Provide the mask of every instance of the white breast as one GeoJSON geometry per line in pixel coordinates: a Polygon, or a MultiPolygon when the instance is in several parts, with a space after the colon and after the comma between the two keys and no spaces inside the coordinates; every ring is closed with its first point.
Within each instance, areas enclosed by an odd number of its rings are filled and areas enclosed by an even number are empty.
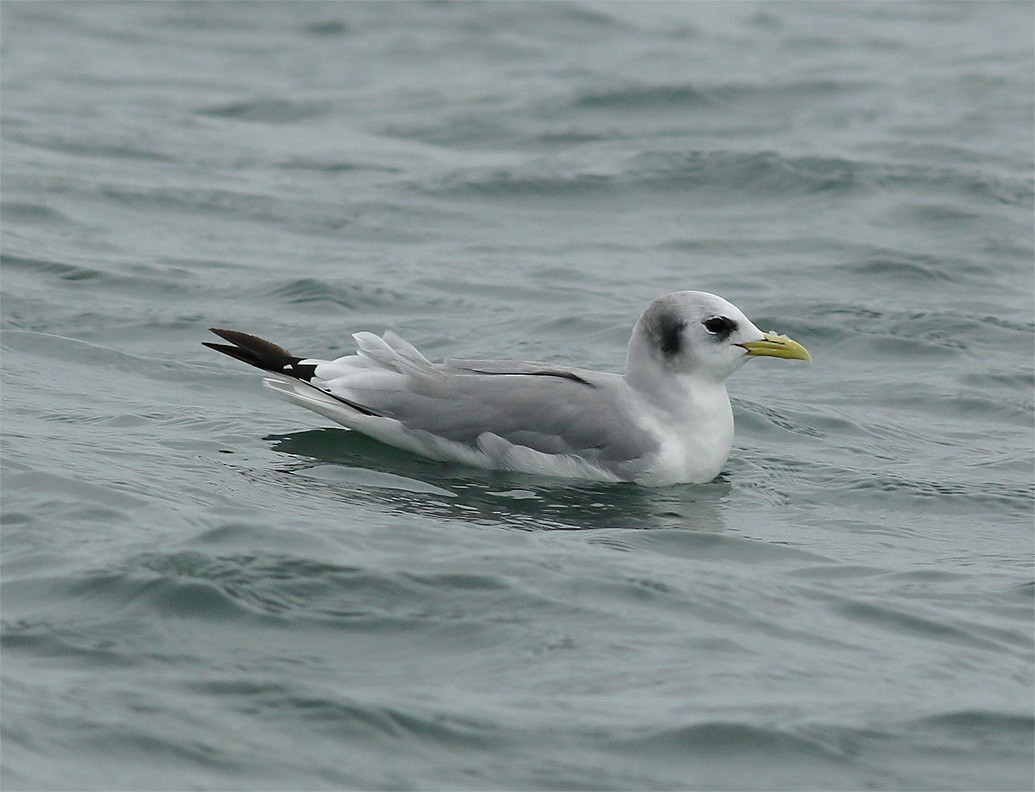
{"type": "Polygon", "coordinates": [[[730,453],[734,428],[733,414],[724,384],[702,389],[699,384],[687,391],[679,403],[651,409],[650,429],[659,438],[660,446],[655,459],[642,476],[636,478],[639,483],[654,486],[661,486],[680,483],[705,483],[715,478],[721,471],[730,453]]]}

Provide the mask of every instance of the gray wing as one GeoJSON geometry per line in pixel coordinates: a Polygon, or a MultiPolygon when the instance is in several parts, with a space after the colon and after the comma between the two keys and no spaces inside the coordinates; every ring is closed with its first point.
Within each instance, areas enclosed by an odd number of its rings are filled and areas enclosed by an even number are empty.
{"type": "Polygon", "coordinates": [[[524,361],[453,360],[433,365],[419,351],[389,330],[382,338],[370,333],[356,333],[359,353],[332,360],[302,359],[263,339],[236,331],[216,329],[212,330],[233,345],[205,343],[212,348],[288,380],[297,380],[315,391],[284,387],[272,379],[266,383],[286,398],[388,442],[397,442],[392,434],[400,429],[412,435],[428,434],[478,450],[483,435],[491,434],[513,444],[547,454],[578,456],[623,478],[633,478],[647,464],[644,458],[659,448],[657,437],[639,426],[637,400],[622,376],[524,361]],[[377,422],[392,418],[389,427],[377,422]],[[327,395],[317,398],[315,390],[327,395]]]}
{"type": "Polygon", "coordinates": [[[347,377],[328,383],[332,390],[387,417],[395,418],[410,431],[424,432],[474,447],[482,433],[492,433],[514,444],[549,454],[572,454],[617,472],[659,448],[656,438],[636,424],[633,401],[623,378],[619,376],[517,361],[450,361],[433,367],[435,372],[408,371],[404,387],[392,387],[364,377],[347,377]]]}

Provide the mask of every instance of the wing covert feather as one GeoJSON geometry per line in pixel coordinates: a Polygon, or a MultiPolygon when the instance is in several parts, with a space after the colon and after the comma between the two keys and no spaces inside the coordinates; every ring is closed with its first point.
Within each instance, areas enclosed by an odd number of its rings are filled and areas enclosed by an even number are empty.
{"type": "Polygon", "coordinates": [[[550,454],[574,454],[609,465],[636,460],[657,449],[657,441],[636,422],[627,399],[623,395],[624,381],[618,376],[549,367],[543,364],[518,363],[524,371],[511,373],[506,362],[492,361],[494,373],[468,373],[456,363],[479,364],[483,361],[449,361],[427,375],[413,369],[392,372],[397,379],[396,387],[386,387],[388,380],[381,375],[375,383],[357,374],[326,381],[325,388],[398,420],[410,431],[425,432],[474,447],[482,433],[494,434],[512,443],[550,454]]]}

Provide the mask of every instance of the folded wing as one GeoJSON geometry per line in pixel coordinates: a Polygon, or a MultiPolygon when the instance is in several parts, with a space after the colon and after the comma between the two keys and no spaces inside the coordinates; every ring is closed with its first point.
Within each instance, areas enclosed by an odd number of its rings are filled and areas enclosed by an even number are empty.
{"type": "Polygon", "coordinates": [[[538,471],[553,464],[547,457],[568,457],[613,479],[632,479],[643,470],[659,442],[639,424],[623,377],[522,361],[452,360],[442,364],[431,363],[417,349],[389,331],[382,337],[369,333],[355,334],[359,353],[329,361],[297,358],[274,344],[231,331],[214,331],[238,346],[208,345],[279,376],[278,380],[267,383],[280,395],[381,441],[440,458],[454,458],[484,466],[538,471]]]}

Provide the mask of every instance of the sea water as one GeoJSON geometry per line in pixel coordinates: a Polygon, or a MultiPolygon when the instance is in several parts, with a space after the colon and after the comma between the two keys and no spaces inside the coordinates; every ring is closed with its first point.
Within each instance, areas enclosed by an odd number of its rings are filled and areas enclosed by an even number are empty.
{"type": "Polygon", "coordinates": [[[2,716],[0,759],[4,789],[1032,789],[1033,779],[1033,7],[1031,3],[4,3],[2,7],[2,716]],[[201,347],[211,325],[259,334],[306,356],[350,353],[354,331],[394,329],[429,356],[528,359],[621,372],[630,327],[652,298],[686,288],[726,296],[758,324],[802,341],[815,362],[754,360],[729,381],[738,433],[724,473],[709,485],[652,489],[493,473],[420,459],[364,438],[268,396],[256,371],[201,347]]]}

